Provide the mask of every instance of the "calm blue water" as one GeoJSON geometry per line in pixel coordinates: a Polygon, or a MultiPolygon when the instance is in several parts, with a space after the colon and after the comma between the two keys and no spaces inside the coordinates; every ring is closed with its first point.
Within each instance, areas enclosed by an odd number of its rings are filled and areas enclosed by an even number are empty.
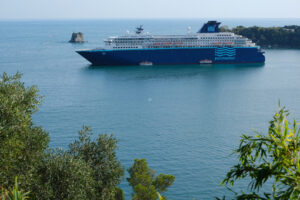
{"type": "MultiPolygon", "coordinates": [[[[4,21],[0,22],[0,72],[14,73],[18,71],[24,73],[23,80],[28,85],[37,85],[44,100],[39,112],[34,115],[34,122],[49,131],[51,138],[51,147],[65,147],[75,139],[83,124],[91,126],[95,134],[106,133],[113,133],[119,140],[118,156],[125,168],[129,167],[135,158],[146,158],[150,166],[159,173],[169,173],[176,176],[176,181],[167,194],[170,199],[180,200],[187,199],[208,199],[230,193],[218,185],[231,166],[237,162],[235,156],[230,156],[231,152],[237,145],[241,133],[251,134],[253,129],[266,133],[268,123],[277,107],[278,99],[292,111],[292,117],[300,118],[300,50],[266,50],[266,65],[170,66],[90,67],[88,62],[74,52],[76,49],[98,47],[106,36],[123,34],[127,29],[133,30],[136,25],[143,24],[147,31],[154,33],[186,33],[186,26],[192,26],[192,31],[197,31],[205,20],[94,20],[92,21],[4,21]],[[67,43],[73,31],[82,31],[88,43],[76,45],[67,43]]],[[[279,26],[289,24],[300,24],[300,19],[273,19],[241,20],[225,19],[223,24],[230,26],[245,25],[279,26]]],[[[126,191],[126,198],[130,200],[131,190],[125,180],[120,186],[126,191]]],[[[246,187],[248,183],[242,182],[237,189],[246,187]]]]}

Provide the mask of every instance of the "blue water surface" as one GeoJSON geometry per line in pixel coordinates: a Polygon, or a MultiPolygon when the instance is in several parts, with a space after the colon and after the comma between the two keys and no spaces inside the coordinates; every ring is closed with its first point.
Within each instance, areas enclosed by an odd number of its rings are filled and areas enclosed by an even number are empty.
{"type": "MultiPolygon", "coordinates": [[[[150,166],[158,173],[166,173],[175,175],[176,179],[174,184],[165,195],[171,199],[177,200],[192,199],[212,199],[216,196],[231,195],[225,188],[218,186],[226,173],[237,161],[235,156],[230,155],[233,149],[237,146],[242,133],[252,134],[254,129],[265,133],[273,114],[277,108],[278,99],[292,111],[291,117],[300,118],[300,62],[300,50],[279,49],[275,50],[265,50],[266,61],[265,65],[207,65],[165,66],[91,67],[87,61],[74,52],[78,49],[100,47],[104,38],[111,35],[123,35],[127,29],[132,31],[138,24],[143,24],[147,32],[158,34],[186,34],[186,27],[191,26],[193,31],[197,31],[205,20],[199,20],[104,20],[50,21],[0,21],[0,73],[6,72],[12,75],[18,71],[24,73],[22,80],[28,85],[37,85],[45,99],[39,110],[34,116],[34,122],[48,130],[51,138],[50,146],[66,148],[68,144],[75,140],[83,124],[91,126],[95,134],[112,133],[119,139],[117,155],[125,169],[132,165],[134,158],[146,158],[150,166]],[[74,44],[67,43],[73,31],[82,31],[88,43],[74,44]]],[[[223,24],[231,27],[239,25],[280,26],[300,23],[300,19],[225,19],[223,24]]],[[[126,199],[130,199],[131,190],[125,179],[120,187],[125,190],[126,199]]],[[[248,183],[245,181],[238,184],[236,190],[247,187],[248,183]]]]}

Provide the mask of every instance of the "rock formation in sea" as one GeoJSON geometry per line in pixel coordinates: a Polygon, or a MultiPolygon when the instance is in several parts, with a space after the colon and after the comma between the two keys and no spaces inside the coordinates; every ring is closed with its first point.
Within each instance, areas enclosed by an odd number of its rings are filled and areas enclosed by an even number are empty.
{"type": "Polygon", "coordinates": [[[72,36],[69,42],[72,43],[83,43],[84,41],[83,33],[82,32],[78,32],[78,33],[73,32],[72,35],[72,36]]]}

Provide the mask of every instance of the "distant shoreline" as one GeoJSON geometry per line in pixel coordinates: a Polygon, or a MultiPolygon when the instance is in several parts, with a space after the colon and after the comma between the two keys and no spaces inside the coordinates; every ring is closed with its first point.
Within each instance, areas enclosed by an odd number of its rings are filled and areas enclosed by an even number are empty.
{"type": "Polygon", "coordinates": [[[230,29],[229,28],[225,26],[221,27],[221,31],[224,32],[232,32],[236,34],[241,35],[250,39],[258,45],[265,49],[300,49],[300,26],[296,25],[285,25],[287,26],[279,27],[266,27],[254,26],[250,27],[238,26],[234,28],[230,29]]]}

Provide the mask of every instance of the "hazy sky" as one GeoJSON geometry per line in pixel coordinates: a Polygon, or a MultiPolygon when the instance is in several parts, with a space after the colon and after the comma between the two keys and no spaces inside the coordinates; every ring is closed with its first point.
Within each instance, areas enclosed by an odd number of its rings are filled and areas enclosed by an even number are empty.
{"type": "Polygon", "coordinates": [[[0,0],[0,19],[72,19],[103,18],[300,18],[300,0],[0,0]]]}

